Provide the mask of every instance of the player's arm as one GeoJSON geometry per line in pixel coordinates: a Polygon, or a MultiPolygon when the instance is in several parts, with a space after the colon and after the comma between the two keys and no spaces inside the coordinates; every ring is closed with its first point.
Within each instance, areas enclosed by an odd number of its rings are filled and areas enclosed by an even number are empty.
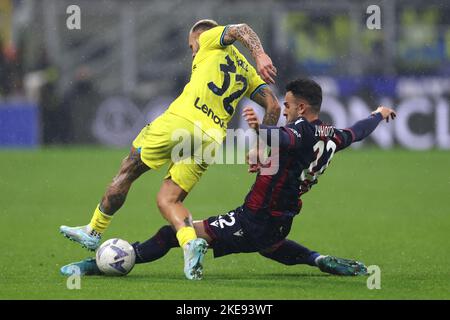
{"type": "Polygon", "coordinates": [[[382,120],[386,120],[386,122],[389,122],[389,119],[395,120],[396,115],[395,111],[389,108],[383,106],[379,106],[368,118],[358,121],[350,127],[341,131],[342,135],[341,139],[342,141],[341,145],[339,149],[342,149],[350,145],[351,143],[363,140],[373,132],[382,120]]]}
{"type": "Polygon", "coordinates": [[[259,172],[260,168],[264,167],[268,164],[266,164],[260,160],[265,158],[263,156],[265,145],[272,146],[272,136],[278,137],[278,146],[280,150],[291,147],[295,145],[295,140],[293,137],[293,133],[281,127],[260,124],[258,117],[255,112],[251,107],[245,107],[243,110],[243,116],[250,128],[254,129],[259,136],[262,130],[266,130],[266,134],[264,135],[265,139],[258,139],[257,141],[256,148],[252,149],[247,156],[247,162],[249,165],[249,172],[254,173],[259,172]]]}
{"type": "Polygon", "coordinates": [[[352,134],[353,137],[352,142],[360,141],[362,140],[371,134],[382,120],[386,120],[386,122],[389,122],[389,119],[395,119],[396,115],[395,111],[389,108],[382,106],[380,106],[367,118],[359,121],[349,128],[348,129],[352,134]]]}
{"type": "Polygon", "coordinates": [[[256,63],[257,70],[265,82],[273,84],[275,82],[273,78],[277,75],[277,71],[270,58],[265,52],[258,36],[247,24],[243,23],[244,24],[236,24],[227,26],[222,37],[222,42],[225,44],[231,44],[237,40],[241,42],[250,52],[256,63]]]}
{"type": "Polygon", "coordinates": [[[270,125],[260,124],[259,120],[254,110],[250,107],[245,107],[243,110],[243,117],[247,122],[250,128],[254,129],[259,136],[261,130],[266,130],[266,137],[265,135],[267,145],[271,147],[272,143],[271,139],[274,135],[279,138],[279,147],[282,149],[286,147],[293,146],[295,142],[293,134],[284,128],[270,125]]]}
{"type": "Polygon", "coordinates": [[[257,91],[251,98],[255,102],[265,109],[265,115],[262,124],[274,126],[277,125],[280,116],[281,110],[279,103],[277,98],[269,86],[266,85],[257,91]]]}

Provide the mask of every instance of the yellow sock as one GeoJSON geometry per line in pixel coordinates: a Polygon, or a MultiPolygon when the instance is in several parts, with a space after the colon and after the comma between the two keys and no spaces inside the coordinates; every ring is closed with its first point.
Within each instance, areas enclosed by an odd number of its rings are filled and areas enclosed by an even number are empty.
{"type": "Polygon", "coordinates": [[[102,233],[106,230],[110,223],[112,219],[112,216],[107,215],[100,211],[99,206],[97,206],[95,210],[92,218],[89,225],[92,229],[101,234],[102,233]]]}
{"type": "Polygon", "coordinates": [[[194,228],[192,227],[183,227],[177,231],[176,236],[181,247],[182,248],[184,247],[186,243],[197,238],[197,236],[194,228]]]}

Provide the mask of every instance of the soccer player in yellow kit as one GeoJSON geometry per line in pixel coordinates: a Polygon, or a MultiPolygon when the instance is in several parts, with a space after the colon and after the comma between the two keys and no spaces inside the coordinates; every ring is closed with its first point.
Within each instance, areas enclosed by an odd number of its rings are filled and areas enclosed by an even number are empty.
{"type": "Polygon", "coordinates": [[[273,83],[277,71],[268,55],[266,55],[257,34],[246,24],[219,26],[214,20],[199,20],[189,31],[189,43],[193,58],[191,79],[181,94],[164,113],[143,129],[133,142],[130,154],[123,160],[119,172],[108,187],[100,203],[96,208],[90,223],[86,226],[76,227],[61,226],[60,231],[63,235],[89,249],[94,250],[98,248],[102,234],[110,223],[114,213],[122,206],[133,182],[145,172],[151,169],[156,170],[169,161],[170,165],[157,197],[157,205],[162,215],[175,229],[180,246],[184,251],[184,272],[187,278],[196,280],[202,278],[202,261],[207,249],[207,241],[197,237],[190,212],[183,206],[183,201],[207,168],[208,164],[203,158],[190,154],[191,161],[172,161],[172,150],[180,141],[171,137],[177,129],[182,129],[195,139],[195,132],[202,132],[201,149],[217,146],[212,144],[221,144],[226,134],[227,125],[235,112],[236,107],[241,98],[247,96],[266,109],[263,124],[276,125],[280,114],[280,105],[267,83],[273,83]],[[233,44],[236,40],[240,41],[250,52],[256,63],[256,70],[238,50],[233,44]]]}

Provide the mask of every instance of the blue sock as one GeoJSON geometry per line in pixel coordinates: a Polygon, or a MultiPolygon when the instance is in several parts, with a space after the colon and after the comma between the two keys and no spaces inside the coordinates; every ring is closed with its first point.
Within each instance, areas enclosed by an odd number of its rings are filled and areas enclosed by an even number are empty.
{"type": "Polygon", "coordinates": [[[305,247],[293,241],[286,239],[282,243],[277,249],[271,252],[260,252],[260,254],[267,258],[271,259],[286,265],[291,265],[306,264],[312,266],[316,266],[315,260],[320,254],[305,247]]]}
{"type": "Polygon", "coordinates": [[[132,244],[136,254],[136,264],[145,263],[153,261],[158,259],[164,256],[171,248],[178,247],[179,245],[176,235],[174,231],[171,226],[164,226],[150,239],[142,243],[137,242],[132,244]]]}

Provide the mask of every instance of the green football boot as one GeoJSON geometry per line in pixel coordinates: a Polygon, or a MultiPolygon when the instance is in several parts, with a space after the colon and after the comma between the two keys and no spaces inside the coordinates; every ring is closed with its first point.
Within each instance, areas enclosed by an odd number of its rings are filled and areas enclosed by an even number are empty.
{"type": "Polygon", "coordinates": [[[354,260],[340,258],[332,256],[324,256],[319,258],[318,258],[316,262],[319,269],[323,272],[336,275],[349,276],[368,275],[366,266],[362,263],[354,260]]]}

